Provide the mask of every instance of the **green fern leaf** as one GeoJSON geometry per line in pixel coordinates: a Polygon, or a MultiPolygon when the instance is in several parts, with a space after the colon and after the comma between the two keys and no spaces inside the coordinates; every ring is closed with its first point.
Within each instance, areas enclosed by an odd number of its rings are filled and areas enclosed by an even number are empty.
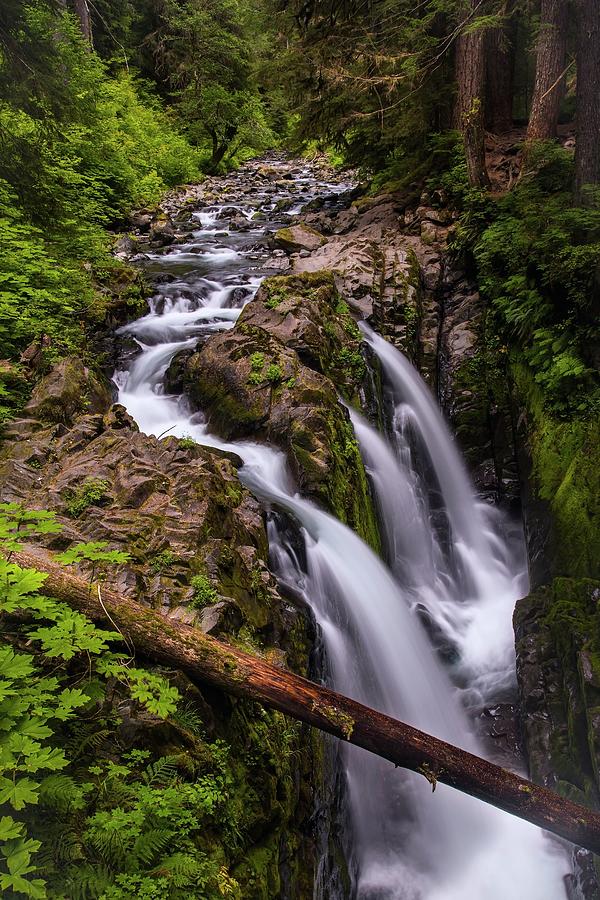
{"type": "Polygon", "coordinates": [[[136,859],[142,862],[144,866],[150,866],[156,859],[167,848],[175,833],[170,829],[162,829],[156,828],[145,832],[138,837],[132,849],[132,853],[136,859]]]}
{"type": "Polygon", "coordinates": [[[163,756],[146,766],[144,773],[144,780],[147,785],[151,785],[157,783],[166,784],[173,780],[177,774],[177,758],[172,756],[163,756]]]}

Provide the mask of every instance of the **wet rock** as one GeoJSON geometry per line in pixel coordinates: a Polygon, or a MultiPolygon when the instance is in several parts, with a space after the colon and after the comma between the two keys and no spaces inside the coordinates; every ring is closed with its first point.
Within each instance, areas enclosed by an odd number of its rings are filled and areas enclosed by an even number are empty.
{"type": "Polygon", "coordinates": [[[243,617],[239,608],[235,603],[225,601],[221,601],[203,609],[196,618],[199,618],[200,627],[203,632],[215,636],[222,633],[228,633],[237,632],[243,623],[243,617]]]}
{"type": "Polygon", "coordinates": [[[241,217],[245,219],[242,212],[238,207],[232,206],[225,206],[217,215],[217,220],[232,218],[241,217]]]}
{"type": "Polygon", "coordinates": [[[230,230],[239,232],[243,232],[250,231],[253,227],[253,223],[244,216],[242,214],[231,219],[229,223],[230,230]]]}
{"type": "Polygon", "coordinates": [[[290,253],[297,252],[304,250],[312,251],[324,245],[328,241],[325,237],[315,230],[305,225],[293,225],[276,232],[274,239],[277,246],[290,253]]]}
{"type": "Polygon", "coordinates": [[[107,382],[99,375],[84,365],[80,358],[68,357],[56,365],[52,370],[34,389],[30,400],[25,409],[27,415],[43,422],[69,424],[83,410],[90,412],[104,412],[110,406],[112,399],[111,391],[107,382]]]}
{"type": "Polygon", "coordinates": [[[169,221],[159,221],[151,227],[149,236],[152,243],[157,246],[165,246],[173,243],[176,238],[176,233],[173,224],[169,221]]]}
{"type": "Polygon", "coordinates": [[[152,212],[146,210],[142,210],[131,215],[131,222],[140,234],[147,234],[150,230],[152,222],[153,216],[152,212]]]}
{"type": "Polygon", "coordinates": [[[239,483],[231,456],[173,438],[160,440],[141,434],[122,406],[115,406],[105,415],[79,416],[70,428],[44,427],[32,420],[5,448],[0,463],[0,476],[3,498],[38,508],[54,510],[65,527],[62,533],[42,539],[51,550],[63,549],[77,542],[105,540],[111,548],[125,550],[132,559],[119,570],[108,574],[106,583],[118,590],[141,598],[157,608],[170,609],[190,606],[190,582],[195,574],[207,574],[228,606],[223,626],[243,621],[254,628],[274,627],[285,647],[283,611],[274,580],[266,570],[267,542],[260,506],[239,483]],[[85,496],[85,485],[102,485],[102,496],[71,512],[73,498],[85,496]],[[236,616],[228,614],[235,608],[236,616]]]}
{"type": "Polygon", "coordinates": [[[164,388],[166,393],[173,394],[179,394],[183,392],[185,375],[187,364],[194,351],[193,349],[185,349],[174,355],[168,367],[164,377],[164,388]]]}
{"type": "Polygon", "coordinates": [[[139,250],[139,243],[135,238],[130,235],[122,235],[115,243],[113,250],[113,255],[120,259],[128,259],[135,255],[139,250]]]}

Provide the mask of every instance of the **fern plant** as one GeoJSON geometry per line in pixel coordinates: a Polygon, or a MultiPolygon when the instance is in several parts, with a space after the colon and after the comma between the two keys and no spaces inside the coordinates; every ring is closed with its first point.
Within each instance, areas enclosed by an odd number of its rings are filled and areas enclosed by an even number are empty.
{"type": "MultiPolygon", "coordinates": [[[[127,688],[132,702],[163,718],[174,712],[180,695],[161,675],[132,666],[127,656],[111,649],[122,642],[122,634],[97,627],[84,616],[41,592],[46,576],[32,569],[24,569],[10,561],[11,554],[20,547],[19,537],[59,531],[60,527],[51,513],[26,510],[16,504],[2,504],[0,514],[0,614],[5,636],[0,646],[0,804],[10,812],[0,818],[0,889],[5,893],[36,898],[47,897],[47,883],[40,875],[34,857],[44,858],[43,840],[29,836],[30,808],[41,803],[63,817],[79,817],[102,798],[101,767],[93,780],[74,779],[68,772],[71,762],[67,754],[70,727],[82,719],[90,724],[87,748],[97,751],[99,745],[90,740],[91,734],[108,733],[109,714],[98,715],[107,705],[109,684],[127,688]]],[[[119,830],[119,815],[113,815],[113,858],[121,845],[130,865],[148,865],[160,854],[171,836],[171,826],[154,825],[136,834],[129,819],[142,813],[131,808],[125,829],[119,830]]],[[[63,563],[91,559],[94,563],[123,561],[123,556],[96,544],[79,546],[63,556],[63,563]]],[[[70,826],[54,835],[62,848],[57,858],[79,861],[85,854],[85,847],[70,826]]],[[[99,855],[97,877],[105,884],[109,868],[103,863],[93,817],[113,814],[102,810],[89,816],[89,848],[99,855]]],[[[161,760],[144,769],[146,790],[155,790],[151,782],[173,776],[173,763],[161,760]]],[[[103,773],[113,783],[118,775],[120,787],[110,792],[129,801],[132,792],[126,780],[132,769],[118,766],[103,773]]]]}

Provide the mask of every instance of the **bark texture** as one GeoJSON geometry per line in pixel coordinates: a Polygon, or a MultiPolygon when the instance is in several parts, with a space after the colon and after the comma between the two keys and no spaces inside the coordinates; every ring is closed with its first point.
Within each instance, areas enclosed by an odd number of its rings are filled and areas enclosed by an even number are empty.
{"type": "Polygon", "coordinates": [[[514,0],[505,0],[502,13],[505,17],[502,27],[491,29],[487,34],[485,40],[486,72],[486,125],[493,134],[503,134],[511,131],[513,124],[513,91],[515,51],[514,47],[516,22],[513,14],[514,0]]]}
{"type": "MultiPolygon", "coordinates": [[[[486,168],[485,151],[485,51],[485,34],[481,28],[469,33],[464,32],[458,37],[456,47],[455,72],[457,88],[455,112],[455,125],[461,132],[463,136],[469,181],[472,186],[487,188],[490,184],[486,168]]],[[[475,10],[476,0],[471,0],[471,11],[475,10]]]]}
{"type": "Polygon", "coordinates": [[[191,677],[237,696],[256,701],[374,753],[400,766],[422,774],[435,787],[438,780],[548,830],[596,853],[600,853],[600,815],[513,774],[491,763],[321,686],[208,637],[198,630],[171,620],[132,600],[97,585],[91,585],[45,557],[25,551],[13,554],[12,560],[24,568],[34,568],[47,574],[44,590],[96,621],[108,621],[119,628],[128,644],[140,655],[183,671],[191,677]]]}
{"type": "Polygon", "coordinates": [[[584,186],[598,186],[600,182],[600,6],[597,0],[577,0],[577,130],[576,153],[576,194],[579,202],[587,202],[591,199],[585,196],[584,186]]]}
{"type": "Polygon", "coordinates": [[[536,72],[534,90],[526,141],[552,139],[556,134],[559,112],[565,89],[565,66],[567,42],[568,10],[568,0],[542,0],[541,7],[540,28],[537,41],[536,72]]]}
{"type": "Polygon", "coordinates": [[[91,47],[93,42],[91,19],[87,0],[74,0],[74,6],[76,14],[79,20],[82,33],[86,41],[91,47]]]}

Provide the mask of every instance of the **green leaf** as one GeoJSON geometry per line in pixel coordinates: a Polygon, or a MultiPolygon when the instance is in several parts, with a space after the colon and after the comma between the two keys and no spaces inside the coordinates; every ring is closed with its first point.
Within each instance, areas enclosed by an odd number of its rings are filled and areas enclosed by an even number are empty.
{"type": "Polygon", "coordinates": [[[125,552],[115,550],[107,551],[108,542],[102,541],[97,542],[79,543],[60,554],[57,554],[55,558],[64,565],[69,565],[82,560],[95,561],[118,564],[124,563],[130,559],[130,555],[125,552]]]}
{"type": "Polygon", "coordinates": [[[35,596],[46,579],[46,575],[31,569],[22,569],[18,566],[10,563],[3,559],[0,563],[0,574],[3,589],[0,595],[0,611],[13,612],[18,609],[31,609],[31,595],[35,596]]]}
{"type": "Polygon", "coordinates": [[[86,705],[89,701],[89,696],[80,689],[75,689],[67,688],[62,691],[58,697],[58,705],[54,713],[54,717],[61,720],[66,720],[72,715],[74,710],[86,705]]]}
{"type": "Polygon", "coordinates": [[[20,653],[16,653],[9,647],[0,647],[0,677],[12,681],[29,676],[34,670],[31,656],[20,653]]]}
{"type": "Polygon", "coordinates": [[[24,823],[16,822],[11,816],[2,816],[0,819],[0,841],[6,841],[20,837],[24,829],[24,823]]]}
{"type": "Polygon", "coordinates": [[[37,804],[38,798],[39,784],[26,777],[13,781],[0,775],[0,804],[8,803],[17,811],[22,809],[28,804],[37,804]]]}

